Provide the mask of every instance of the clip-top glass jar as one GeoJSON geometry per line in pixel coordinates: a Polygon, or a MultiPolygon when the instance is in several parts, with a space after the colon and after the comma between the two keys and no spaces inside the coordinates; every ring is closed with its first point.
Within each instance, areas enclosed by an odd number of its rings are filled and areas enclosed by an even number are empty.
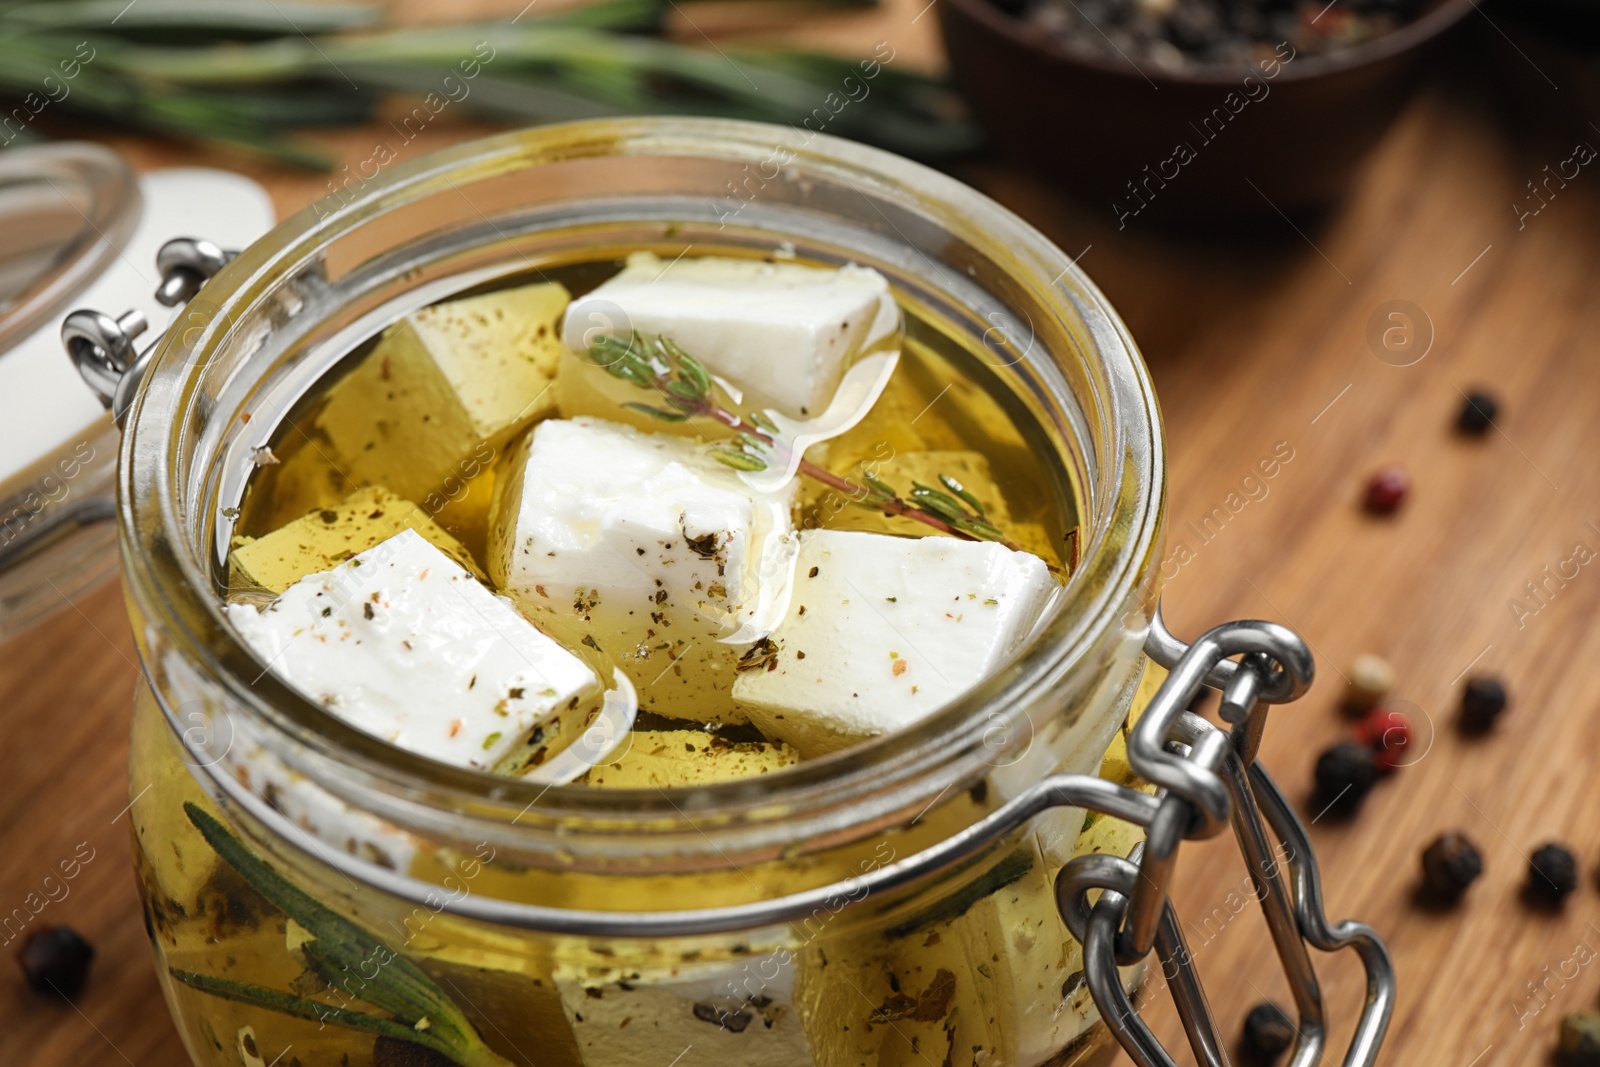
{"type": "Polygon", "coordinates": [[[56,142],[9,150],[0,156],[0,226],[8,236],[0,255],[0,642],[10,638],[115,576],[117,569],[114,488],[118,433],[96,397],[76,386],[72,367],[59,358],[61,318],[73,304],[111,305],[124,314],[105,325],[136,337],[161,308],[148,280],[158,247],[179,224],[201,228],[224,243],[249,242],[267,231],[276,219],[264,189],[242,176],[208,168],[167,168],[136,176],[122,158],[108,148],[85,142],[56,142]]]}
{"type": "Polygon", "coordinates": [[[1110,891],[1148,824],[1157,878],[1180,839],[1225,827],[1230,810],[1219,767],[1252,747],[1181,713],[1200,684],[1225,685],[1244,722],[1261,701],[1292,699],[1310,675],[1283,637],[1214,640],[1189,657],[1156,625],[1152,653],[1176,671],[1150,712],[1162,737],[1145,746],[1126,727],[1166,674],[1142,654],[1155,618],[1164,470],[1156,399],[1130,338],[1102,297],[1064,254],[1011,214],[955,181],[871,148],[765,125],[669,118],[545,127],[466,145],[357,181],[284,223],[209,279],[156,349],[126,422],[121,460],[121,535],[129,606],[150,685],[137,698],[130,786],[141,888],[166,996],[197,1064],[325,1063],[754,1064],[1083,1064],[1112,1043],[1094,1003],[1116,1003],[1152,944],[1172,958],[1144,907],[1166,897],[1110,891]],[[883,273],[914,320],[1009,412],[1038,502],[1080,518],[1079,561],[1054,608],[1010,663],[965,696],[910,729],[761,778],[672,790],[598,790],[495,777],[434,763],[351,728],[266,671],[226,622],[222,607],[231,526],[262,447],[293,427],[308,391],[358,345],[406,313],[463,290],[642,247],[664,254],[770,251],[816,263],[859,262],[883,273]],[[1128,894],[1131,942],[1088,962],[1067,921],[1086,937],[1128,894]],[[1077,854],[1075,887],[1105,887],[1099,908],[1056,887],[1057,872],[1077,854]],[[1125,788],[1134,768],[1186,763],[1195,769],[1158,774],[1161,794],[1125,788]]]}

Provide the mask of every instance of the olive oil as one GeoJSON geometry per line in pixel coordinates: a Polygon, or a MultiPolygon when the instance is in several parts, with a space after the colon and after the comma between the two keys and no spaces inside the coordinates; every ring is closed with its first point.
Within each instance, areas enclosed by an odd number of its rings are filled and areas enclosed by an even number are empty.
{"type": "MultiPolygon", "coordinates": [[[[458,1062],[623,1067],[649,1051],[665,1063],[689,1043],[687,1062],[844,1067],[945,1062],[1029,1066],[1098,1041],[1081,981],[1081,953],[1056,914],[1050,879],[1074,850],[1128,853],[1140,833],[1110,818],[1083,824],[1080,812],[1053,812],[933,888],[903,893],[866,913],[820,913],[795,926],[747,934],[653,941],[571,938],[473,923],[372,891],[260,837],[243,842],[304,892],[419,969],[476,1029],[458,1062]]],[[[134,779],[160,782],[164,802],[134,810],[141,884],[167,995],[197,1064],[253,1067],[285,1054],[307,1064],[444,1063],[351,1017],[329,1024],[330,1008],[390,1018],[393,998],[368,986],[387,981],[383,966],[339,973],[306,948],[312,933],[203,840],[193,810],[215,812],[152,700],[142,698],[135,717],[134,779]]],[[[986,358],[991,352],[905,302],[902,357],[885,391],[859,425],[809,452],[808,459],[855,485],[875,477],[903,493],[947,473],[971,493],[1005,537],[1066,575],[1079,494],[986,358]]],[[[901,831],[729,870],[617,874],[509,863],[439,848],[417,850],[402,873],[457,894],[608,911],[692,908],[772,897],[861,874],[927,847],[998,805],[1002,791],[986,782],[946,797],[901,831]]],[[[235,536],[260,537],[319,509],[332,516],[357,489],[322,423],[330,389],[374,353],[375,338],[351,355],[284,420],[243,502],[235,536]]],[[[486,569],[494,485],[516,441],[472,456],[415,504],[486,569]]],[[[658,425],[619,406],[629,395],[600,369],[573,355],[562,362],[560,415],[609,416],[657,432],[717,437],[715,425],[658,425]]],[[[800,488],[797,526],[938,537],[927,525],[860,506],[852,495],[812,479],[800,488]]],[[[620,254],[504,280],[505,286],[552,279],[581,295],[622,266],[620,254]]],[[[636,730],[671,730],[693,725],[641,712],[636,730]]],[[[730,727],[717,740],[736,745],[760,739],[751,727],[730,727]]],[[[1100,772],[1121,781],[1127,772],[1115,743],[1100,772]]]]}
{"type": "MultiPolygon", "coordinates": [[[[813,449],[807,458],[846,478],[867,468],[904,493],[911,484],[895,484],[896,471],[923,472],[915,458],[927,453],[980,456],[983,474],[968,487],[987,507],[1005,516],[1004,531],[1013,542],[1061,570],[1070,556],[1069,534],[1077,525],[1078,491],[1054,465],[1040,461],[1041,446],[990,364],[994,355],[977,342],[963,346],[959,331],[938,322],[913,305],[902,303],[904,330],[901,360],[885,391],[868,415],[848,433],[813,449]]],[[[337,450],[319,421],[329,387],[371,355],[376,337],[351,354],[321,388],[307,396],[283,422],[271,447],[279,462],[262,467],[249,487],[235,529],[236,535],[259,537],[313,510],[333,506],[362,486],[346,475],[337,450]]],[[[493,483],[509,449],[469,461],[415,503],[485,563],[493,483]]],[[[700,419],[679,427],[656,424],[621,407],[630,396],[599,369],[576,357],[564,360],[558,380],[562,416],[585,414],[626,422],[651,431],[715,437],[719,428],[700,419]]],[[[866,529],[917,537],[932,532],[914,521],[877,516],[837,490],[808,480],[802,486],[799,526],[866,529]]],[[[555,266],[503,280],[505,288],[537,280],[559,282],[577,297],[622,268],[623,256],[555,266]]],[[[668,260],[687,250],[667,247],[653,250],[668,260]]]]}

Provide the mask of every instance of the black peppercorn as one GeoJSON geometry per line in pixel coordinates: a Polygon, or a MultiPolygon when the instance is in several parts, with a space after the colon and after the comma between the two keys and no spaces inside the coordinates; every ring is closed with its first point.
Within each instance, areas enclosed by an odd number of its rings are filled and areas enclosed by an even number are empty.
{"type": "Polygon", "coordinates": [[[1323,804],[1336,805],[1346,811],[1353,810],[1371,789],[1379,776],[1373,752],[1365,746],[1349,741],[1338,743],[1321,754],[1317,761],[1314,773],[1318,796],[1323,804]]]}
{"type": "Polygon", "coordinates": [[[1458,417],[1457,426],[1461,432],[1472,435],[1483,435],[1491,428],[1498,413],[1498,404],[1493,396],[1475,390],[1466,397],[1458,417]]]}
{"type": "Polygon", "coordinates": [[[1425,849],[1421,860],[1425,883],[1435,894],[1448,899],[1458,898],[1482,873],[1482,861],[1480,853],[1470,840],[1455,831],[1442,835],[1425,849]]]}
{"type": "Polygon", "coordinates": [[[1460,724],[1463,729],[1471,733],[1483,733],[1491,729],[1496,719],[1507,708],[1508,700],[1504,686],[1497,678],[1490,676],[1475,676],[1468,679],[1463,689],[1461,703],[1460,724]]]}
{"type": "Polygon", "coordinates": [[[72,929],[64,926],[52,926],[39,929],[27,936],[16,955],[30,989],[40,993],[55,993],[68,998],[75,997],[82,989],[95,953],[93,946],[72,929]]]}
{"type": "Polygon", "coordinates": [[[1243,1040],[1245,1050],[1260,1057],[1275,1058],[1291,1047],[1298,1031],[1293,1022],[1280,1007],[1270,1001],[1258,1004],[1251,1010],[1245,1020],[1243,1040]]]}
{"type": "Polygon", "coordinates": [[[1536,850],[1530,859],[1528,890],[1533,897],[1547,903],[1558,904],[1578,886],[1577,862],[1570,851],[1556,843],[1549,843],[1536,850]]]}

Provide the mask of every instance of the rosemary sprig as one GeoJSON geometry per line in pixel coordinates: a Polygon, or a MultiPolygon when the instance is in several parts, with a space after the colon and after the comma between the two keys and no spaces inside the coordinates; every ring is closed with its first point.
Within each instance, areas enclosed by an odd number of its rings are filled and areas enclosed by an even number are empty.
{"type": "MultiPolygon", "coordinates": [[[[624,407],[664,422],[679,423],[693,417],[708,417],[735,431],[736,436],[711,447],[710,456],[737,470],[756,471],[767,469],[778,428],[758,412],[743,416],[721,406],[714,397],[712,379],[700,361],[666,337],[648,338],[636,332],[627,340],[602,334],[589,348],[590,359],[614,376],[641,389],[655,391],[665,405],[625,402],[624,407]]],[[[863,472],[861,485],[819,466],[801,456],[798,471],[841,492],[851,504],[887,515],[904,517],[961,539],[997,542],[1016,551],[1021,549],[988,521],[982,503],[953,477],[941,474],[938,479],[948,492],[917,483],[905,496],[871,473],[863,472]]]]}
{"type": "MultiPolygon", "coordinates": [[[[372,121],[387,96],[449,96],[451,112],[520,124],[624,114],[691,114],[759,120],[815,129],[818,105],[863,80],[863,59],[784,50],[704,49],[661,38],[671,0],[604,0],[546,14],[541,4],[519,20],[414,27],[384,24],[384,6],[367,3],[248,2],[229,0],[143,0],[129,9],[124,0],[63,0],[53,3],[0,3],[0,104],[6,110],[28,98],[40,116],[72,115],[242,147],[300,166],[329,167],[330,158],[284,131],[372,121]],[[64,79],[62,63],[77,56],[76,73],[64,79]]],[[[972,151],[979,140],[947,83],[873,61],[870,94],[828,113],[824,132],[873,143],[916,158],[935,159],[972,151]]],[[[23,133],[13,128],[2,140],[8,143],[23,133]]],[[[410,140],[402,131],[390,147],[410,140]]]]}
{"type": "Polygon", "coordinates": [[[175,968],[168,969],[177,981],[217,996],[280,1013],[424,1046],[465,1067],[504,1067],[510,1063],[487,1046],[451,998],[413,964],[379,940],[303,892],[253,854],[218,821],[194,803],[185,803],[185,813],[215,852],[255,890],[313,937],[299,948],[310,969],[329,986],[342,989],[354,998],[389,1013],[389,1017],[350,1009],[268,988],[175,968]]]}

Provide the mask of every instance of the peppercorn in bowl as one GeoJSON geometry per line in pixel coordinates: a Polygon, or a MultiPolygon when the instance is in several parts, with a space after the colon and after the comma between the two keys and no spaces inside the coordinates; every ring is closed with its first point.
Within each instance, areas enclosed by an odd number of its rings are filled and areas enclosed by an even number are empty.
{"type": "Polygon", "coordinates": [[[1323,4],[1198,0],[946,0],[937,5],[953,77],[987,133],[1001,150],[1078,194],[1118,230],[1142,226],[1198,225],[1319,210],[1336,201],[1354,178],[1360,163],[1397,115],[1431,47],[1472,8],[1471,0],[1337,0],[1323,4]]]}

